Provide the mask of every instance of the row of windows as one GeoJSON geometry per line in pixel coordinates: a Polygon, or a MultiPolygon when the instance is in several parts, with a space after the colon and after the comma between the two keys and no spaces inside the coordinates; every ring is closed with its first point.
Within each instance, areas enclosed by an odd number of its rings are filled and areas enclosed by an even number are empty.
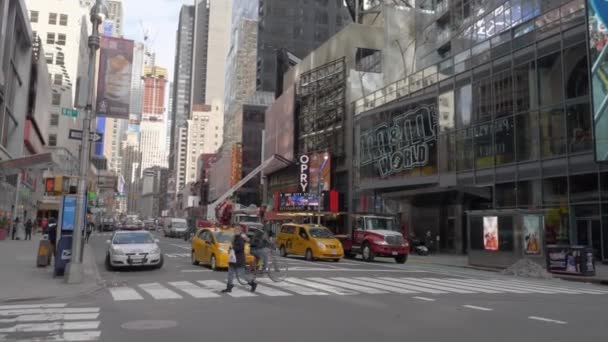
{"type": "Polygon", "coordinates": [[[59,33],[55,34],[56,33],[48,32],[47,35],[46,39],[46,43],[51,45],[55,44],[63,46],[67,45],[66,44],[67,38],[66,34],[59,33]]]}
{"type": "Polygon", "coordinates": [[[46,52],[45,55],[46,63],[49,64],[53,64],[54,61],[56,65],[57,65],[61,66],[65,64],[65,56],[63,52],[57,52],[57,54],[56,55],[51,52],[46,52]]]}
{"type": "MultiPolygon", "coordinates": [[[[67,26],[68,24],[68,15],[66,14],[49,13],[48,20],[48,24],[51,25],[56,25],[58,24],[62,26],[67,26]]],[[[39,21],[39,15],[40,17],[39,11],[30,11],[30,21],[33,23],[38,23],[39,21]]]]}

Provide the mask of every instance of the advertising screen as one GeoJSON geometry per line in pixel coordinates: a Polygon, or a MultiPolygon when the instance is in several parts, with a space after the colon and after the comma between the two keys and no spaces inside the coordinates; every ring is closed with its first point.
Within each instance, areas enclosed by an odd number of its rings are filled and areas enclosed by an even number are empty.
{"type": "Polygon", "coordinates": [[[538,215],[524,215],[523,218],[523,239],[524,253],[528,255],[540,255],[542,246],[541,239],[541,229],[543,222],[543,217],[538,215]]]}
{"type": "Polygon", "coordinates": [[[133,62],[133,55],[134,41],[108,37],[102,37],[101,42],[99,61],[99,73],[97,93],[97,115],[122,119],[129,119],[131,82],[133,62]]]}
{"type": "Polygon", "coordinates": [[[319,196],[315,194],[309,193],[281,193],[279,196],[279,211],[296,211],[317,210],[319,203],[319,196]]]}
{"type": "MultiPolygon", "coordinates": [[[[289,160],[294,159],[294,150],[295,124],[294,120],[295,98],[295,87],[291,86],[266,110],[265,117],[265,140],[264,159],[268,159],[275,154],[279,155],[289,160]]],[[[284,163],[276,162],[268,167],[265,172],[270,174],[286,166],[284,163]]]]}
{"type": "Polygon", "coordinates": [[[483,217],[483,221],[484,249],[491,251],[498,251],[499,247],[498,220],[498,216],[486,216],[488,217],[483,217]]]}
{"type": "Polygon", "coordinates": [[[62,224],[61,229],[64,230],[72,231],[76,225],[76,215],[77,201],[77,197],[73,196],[65,196],[63,203],[62,220],[62,224]]]}
{"type": "Polygon", "coordinates": [[[608,70],[608,1],[602,0],[587,0],[587,9],[589,28],[589,54],[591,65],[591,78],[594,132],[595,136],[595,157],[598,162],[608,161],[608,84],[607,80],[608,70]]]}

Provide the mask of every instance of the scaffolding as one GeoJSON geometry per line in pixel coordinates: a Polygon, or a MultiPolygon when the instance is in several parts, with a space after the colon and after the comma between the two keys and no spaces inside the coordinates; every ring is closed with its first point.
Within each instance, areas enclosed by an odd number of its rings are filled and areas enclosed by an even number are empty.
{"type": "Polygon", "coordinates": [[[299,81],[297,92],[299,105],[298,118],[299,153],[308,153],[326,151],[330,151],[335,155],[342,155],[344,151],[344,140],[343,127],[345,107],[346,83],[346,69],[345,58],[341,58],[302,74],[299,81]]]}

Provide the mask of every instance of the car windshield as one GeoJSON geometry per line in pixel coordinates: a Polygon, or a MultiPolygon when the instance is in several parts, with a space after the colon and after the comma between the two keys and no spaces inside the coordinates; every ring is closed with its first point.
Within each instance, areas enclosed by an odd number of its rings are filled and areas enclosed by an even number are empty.
{"type": "Polygon", "coordinates": [[[187,226],[188,225],[184,222],[176,221],[178,222],[174,221],[172,224],[173,227],[176,228],[186,228],[187,226]]]}
{"type": "Polygon", "coordinates": [[[150,244],[154,243],[154,239],[150,234],[136,233],[124,233],[122,234],[116,234],[113,240],[113,244],[121,245],[132,244],[150,244]]]}
{"type": "Polygon", "coordinates": [[[333,237],[333,234],[329,229],[325,228],[310,228],[309,231],[310,235],[315,238],[329,238],[333,237]]]}
{"type": "Polygon", "coordinates": [[[366,223],[367,230],[386,230],[397,231],[393,220],[389,218],[375,217],[369,217],[365,219],[366,223]]]}
{"type": "Polygon", "coordinates": [[[256,223],[260,222],[259,217],[254,215],[239,215],[238,218],[238,222],[247,222],[256,223]]]}
{"type": "Polygon", "coordinates": [[[228,243],[232,242],[234,238],[234,234],[233,233],[225,232],[217,232],[215,236],[218,243],[228,243]]]}

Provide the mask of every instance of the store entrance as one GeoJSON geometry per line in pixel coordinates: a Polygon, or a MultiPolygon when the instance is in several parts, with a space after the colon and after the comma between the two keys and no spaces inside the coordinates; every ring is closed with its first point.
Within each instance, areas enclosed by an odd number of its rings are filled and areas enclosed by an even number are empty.
{"type": "Polygon", "coordinates": [[[576,234],[574,242],[578,245],[589,246],[593,248],[594,254],[597,260],[601,260],[601,243],[602,239],[601,234],[601,223],[599,219],[593,218],[586,218],[582,219],[576,219],[575,236],[576,234]]]}

